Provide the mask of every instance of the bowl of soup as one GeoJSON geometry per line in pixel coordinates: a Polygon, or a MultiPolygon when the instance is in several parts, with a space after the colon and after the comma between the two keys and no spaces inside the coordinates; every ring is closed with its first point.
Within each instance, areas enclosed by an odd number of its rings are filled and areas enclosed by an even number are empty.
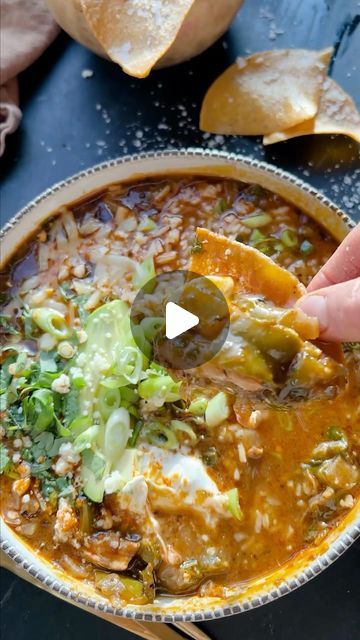
{"type": "MultiPolygon", "coordinates": [[[[155,276],[188,270],[191,258],[202,250],[195,231],[200,227],[233,242],[252,247],[306,286],[352,227],[352,220],[313,188],[272,166],[232,154],[195,149],[145,154],[117,159],[94,167],[50,188],[16,215],[2,230],[1,312],[2,316],[1,547],[16,564],[53,592],[87,607],[130,617],[160,621],[209,619],[253,608],[288,593],[319,573],[351,545],[360,532],[359,505],[360,468],[359,459],[359,352],[356,345],[343,345],[340,356],[344,384],[337,388],[330,380],[319,395],[306,394],[287,403],[204,384],[201,380],[182,380],[155,359],[151,340],[162,319],[144,318],[135,337],[130,325],[131,310],[141,288],[145,288],[144,305],[150,304],[152,291],[145,286],[155,276]]],[[[269,365],[278,355],[260,352],[252,337],[245,346],[251,378],[255,361],[269,365]]],[[[323,347],[329,358],[339,358],[339,352],[323,347]]],[[[263,298],[257,313],[265,314],[263,298]]]]}

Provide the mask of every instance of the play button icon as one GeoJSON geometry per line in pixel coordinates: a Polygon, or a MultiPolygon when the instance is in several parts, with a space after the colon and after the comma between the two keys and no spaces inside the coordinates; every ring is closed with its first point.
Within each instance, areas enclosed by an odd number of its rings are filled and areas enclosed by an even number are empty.
{"type": "Polygon", "coordinates": [[[225,296],[215,282],[216,278],[205,277],[189,271],[180,270],[169,272],[165,272],[148,281],[138,292],[132,305],[130,317],[132,335],[137,345],[147,358],[169,369],[187,370],[200,366],[214,357],[223,345],[227,337],[229,326],[229,311],[225,296]]]}
{"type": "Polygon", "coordinates": [[[165,328],[166,338],[171,340],[179,336],[185,332],[191,329],[199,324],[199,317],[176,304],[172,302],[168,302],[166,305],[166,313],[165,328]]]}

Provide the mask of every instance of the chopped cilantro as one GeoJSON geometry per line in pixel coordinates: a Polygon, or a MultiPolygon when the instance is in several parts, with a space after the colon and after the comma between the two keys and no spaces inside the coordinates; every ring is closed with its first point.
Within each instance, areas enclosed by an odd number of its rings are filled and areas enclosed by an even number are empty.
{"type": "Polygon", "coordinates": [[[8,451],[5,445],[4,444],[0,444],[0,474],[2,474],[5,470],[7,466],[10,461],[10,457],[8,455],[8,451]]]}
{"type": "Polygon", "coordinates": [[[77,389],[71,388],[69,392],[63,396],[62,403],[62,408],[64,419],[64,423],[66,427],[79,415],[79,392],[77,389]]]}
{"type": "Polygon", "coordinates": [[[193,254],[202,252],[203,248],[203,242],[199,240],[197,236],[196,235],[195,241],[191,249],[191,253],[193,254]]]}
{"type": "Polygon", "coordinates": [[[51,351],[47,352],[42,351],[40,354],[39,358],[40,364],[40,368],[41,372],[57,372],[57,364],[55,359],[56,357],[56,353],[55,351],[51,351]]]}
{"type": "Polygon", "coordinates": [[[15,404],[9,407],[7,414],[7,420],[11,423],[9,424],[14,425],[21,429],[25,428],[25,417],[23,409],[21,405],[15,405],[15,404]]]}

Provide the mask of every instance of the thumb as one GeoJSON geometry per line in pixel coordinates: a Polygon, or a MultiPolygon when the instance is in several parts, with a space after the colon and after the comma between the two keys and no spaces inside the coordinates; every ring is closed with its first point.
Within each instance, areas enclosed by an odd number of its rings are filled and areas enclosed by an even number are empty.
{"type": "Polygon", "coordinates": [[[297,304],[307,315],[317,317],[319,321],[321,339],[337,342],[360,341],[360,277],[338,284],[319,289],[301,298],[297,304]]]}

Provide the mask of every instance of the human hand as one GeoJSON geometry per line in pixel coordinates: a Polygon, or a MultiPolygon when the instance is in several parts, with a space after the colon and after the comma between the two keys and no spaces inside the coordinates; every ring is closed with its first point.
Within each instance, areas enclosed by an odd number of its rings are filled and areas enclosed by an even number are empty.
{"type": "Polygon", "coordinates": [[[341,342],[352,341],[360,341],[360,224],[358,224],[347,236],[329,260],[313,279],[307,289],[308,293],[297,303],[307,315],[317,317],[320,325],[320,338],[329,341],[341,342]]]}

